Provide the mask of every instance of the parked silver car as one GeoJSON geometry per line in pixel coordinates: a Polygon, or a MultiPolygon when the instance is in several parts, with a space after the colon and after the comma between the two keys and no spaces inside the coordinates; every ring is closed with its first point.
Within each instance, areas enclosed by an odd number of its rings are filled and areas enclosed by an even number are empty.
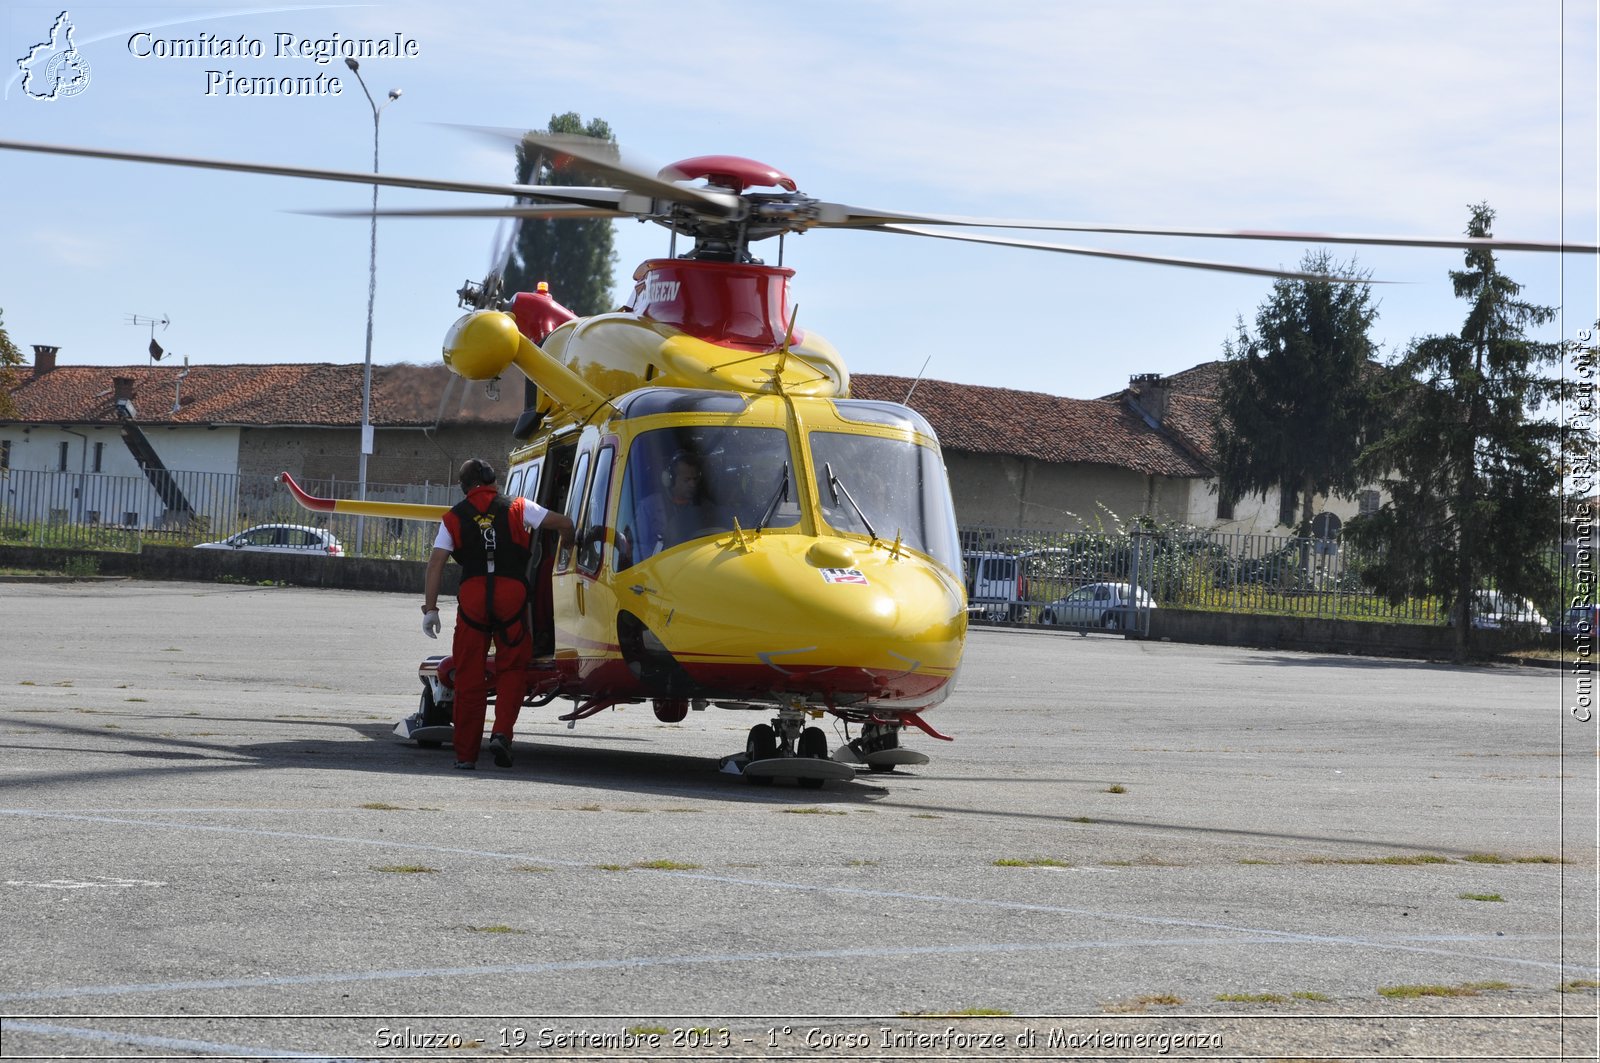
{"type": "Polygon", "coordinates": [[[344,556],[344,546],[331,532],[314,527],[288,524],[267,524],[253,527],[220,541],[196,544],[197,549],[234,549],[251,551],[296,554],[320,554],[328,556],[344,556]]]}
{"type": "Polygon", "coordinates": [[[1156,609],[1156,604],[1147,592],[1140,587],[1136,599],[1128,583],[1101,583],[1083,585],[1064,597],[1048,603],[1041,612],[1041,620],[1043,624],[1080,628],[1120,629],[1130,621],[1123,612],[1124,608],[1135,605],[1143,609],[1156,609]]]}

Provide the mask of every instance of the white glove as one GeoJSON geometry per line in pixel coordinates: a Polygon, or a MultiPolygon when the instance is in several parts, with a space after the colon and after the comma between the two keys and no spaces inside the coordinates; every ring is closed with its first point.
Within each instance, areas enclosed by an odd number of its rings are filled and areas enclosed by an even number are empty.
{"type": "Polygon", "coordinates": [[[436,639],[441,629],[441,623],[439,611],[436,609],[423,612],[422,631],[427,637],[436,639]]]}

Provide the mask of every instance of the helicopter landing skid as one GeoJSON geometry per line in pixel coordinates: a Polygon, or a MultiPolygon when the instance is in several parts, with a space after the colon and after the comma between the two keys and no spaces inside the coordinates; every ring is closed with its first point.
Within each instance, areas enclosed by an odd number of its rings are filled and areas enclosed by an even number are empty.
{"type": "Polygon", "coordinates": [[[405,718],[398,722],[391,733],[404,740],[415,741],[424,748],[433,748],[453,742],[453,727],[452,723],[430,724],[424,723],[420,713],[405,718]]]}
{"type": "Polygon", "coordinates": [[[854,779],[856,770],[849,765],[813,757],[770,757],[752,761],[743,753],[726,756],[719,760],[720,772],[767,780],[779,777],[821,781],[854,779]]]}
{"type": "Polygon", "coordinates": [[[900,766],[916,766],[930,763],[930,758],[925,754],[918,751],[895,747],[871,752],[859,753],[848,744],[839,747],[832,755],[833,760],[846,765],[862,764],[875,771],[887,771],[900,766]]]}

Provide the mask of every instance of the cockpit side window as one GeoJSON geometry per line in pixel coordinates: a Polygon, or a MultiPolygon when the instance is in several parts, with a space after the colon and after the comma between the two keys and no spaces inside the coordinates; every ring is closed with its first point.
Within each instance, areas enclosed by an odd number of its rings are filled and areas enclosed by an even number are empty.
{"type": "Polygon", "coordinates": [[[947,478],[937,451],[913,442],[877,436],[817,431],[809,435],[817,481],[817,492],[824,523],[840,533],[868,535],[890,543],[898,536],[905,545],[935,557],[954,573],[962,570],[957,532],[947,478]]]}

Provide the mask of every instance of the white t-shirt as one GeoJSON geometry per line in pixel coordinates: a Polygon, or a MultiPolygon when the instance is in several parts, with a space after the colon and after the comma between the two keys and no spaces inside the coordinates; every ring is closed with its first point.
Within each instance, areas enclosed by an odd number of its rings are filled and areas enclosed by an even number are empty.
{"type": "MultiPolygon", "coordinates": [[[[525,526],[530,531],[540,526],[549,512],[546,508],[530,499],[523,499],[522,513],[525,526]]],[[[454,551],[456,544],[445,523],[441,520],[433,548],[454,551]]]]}

